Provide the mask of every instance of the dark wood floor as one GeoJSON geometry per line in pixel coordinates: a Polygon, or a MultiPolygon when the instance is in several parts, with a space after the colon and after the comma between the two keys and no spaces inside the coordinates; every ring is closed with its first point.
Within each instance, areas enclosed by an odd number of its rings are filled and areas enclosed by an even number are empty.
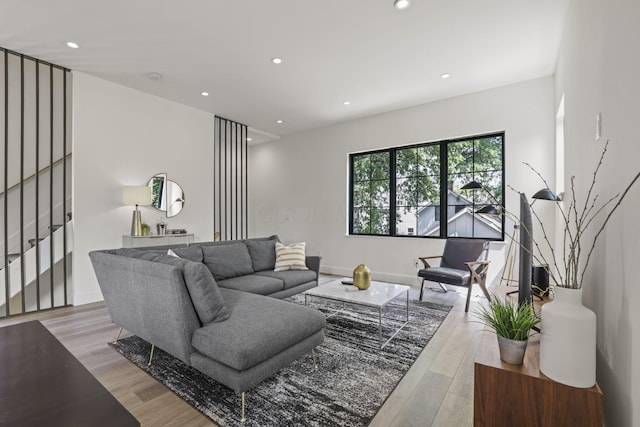
{"type": "MultiPolygon", "coordinates": [[[[425,299],[454,304],[454,308],[437,333],[378,413],[370,426],[467,426],[472,427],[473,397],[473,364],[482,326],[474,322],[464,313],[464,297],[456,292],[441,294],[434,292],[427,292],[425,299]]],[[[106,343],[115,338],[119,328],[111,322],[103,302],[84,305],[7,319],[0,321],[0,327],[35,319],[39,319],[144,426],[216,426],[210,420],[109,347],[106,343]]],[[[334,279],[329,276],[321,276],[321,283],[334,279]]],[[[417,289],[412,289],[412,297],[417,297],[417,289]]]]}

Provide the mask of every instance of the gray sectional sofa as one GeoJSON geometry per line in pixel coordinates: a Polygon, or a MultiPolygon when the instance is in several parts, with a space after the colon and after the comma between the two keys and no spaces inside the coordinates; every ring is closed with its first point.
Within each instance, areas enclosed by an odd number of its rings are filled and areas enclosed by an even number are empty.
{"type": "Polygon", "coordinates": [[[310,352],[324,340],[325,316],[317,310],[280,300],[318,285],[319,257],[307,257],[308,270],[294,270],[274,272],[276,235],[266,238],[135,249],[118,249],[94,251],[89,254],[111,318],[118,325],[241,394],[243,421],[245,410],[245,392],[293,361],[310,352]],[[177,257],[166,254],[170,248],[177,257]]]}

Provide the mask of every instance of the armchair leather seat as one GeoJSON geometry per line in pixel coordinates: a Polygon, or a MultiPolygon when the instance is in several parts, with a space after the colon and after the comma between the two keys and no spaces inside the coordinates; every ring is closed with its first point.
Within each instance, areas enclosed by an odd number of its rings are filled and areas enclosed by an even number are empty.
{"type": "Polygon", "coordinates": [[[433,268],[423,269],[419,271],[418,276],[426,280],[436,282],[449,284],[459,286],[468,286],[471,279],[471,275],[470,271],[459,270],[457,269],[445,267],[431,267],[433,268]]]}

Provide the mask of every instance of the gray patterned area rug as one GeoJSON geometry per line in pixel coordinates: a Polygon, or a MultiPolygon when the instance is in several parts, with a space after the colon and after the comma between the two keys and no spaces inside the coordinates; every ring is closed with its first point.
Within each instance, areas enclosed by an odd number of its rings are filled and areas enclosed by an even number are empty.
{"type": "MultiPolygon", "coordinates": [[[[452,307],[426,302],[410,301],[410,322],[382,351],[378,347],[378,312],[359,307],[353,307],[357,312],[350,310],[338,310],[326,300],[314,299],[309,305],[328,314],[324,343],[316,349],[318,370],[314,370],[311,355],[299,359],[246,394],[246,423],[240,423],[241,399],[234,392],[164,352],[156,348],[152,366],[147,368],[150,344],[135,336],[123,338],[113,347],[136,365],[147,372],[216,423],[223,427],[240,426],[366,426],[371,420],[435,333],[452,307]]],[[[383,315],[392,319],[383,319],[383,332],[390,335],[406,317],[406,302],[387,306],[383,315]]],[[[304,303],[304,296],[298,295],[288,299],[297,303],[304,303]]]]}

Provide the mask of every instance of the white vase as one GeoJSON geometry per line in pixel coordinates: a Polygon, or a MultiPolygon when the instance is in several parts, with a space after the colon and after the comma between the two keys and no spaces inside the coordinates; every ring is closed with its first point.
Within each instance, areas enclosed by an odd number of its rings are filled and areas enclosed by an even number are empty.
{"type": "Polygon", "coordinates": [[[594,312],[582,305],[582,289],[573,289],[556,286],[553,301],[542,306],[541,315],[540,360],[540,369],[544,375],[562,384],[580,388],[589,388],[595,385],[596,381],[596,317],[594,312]]]}

